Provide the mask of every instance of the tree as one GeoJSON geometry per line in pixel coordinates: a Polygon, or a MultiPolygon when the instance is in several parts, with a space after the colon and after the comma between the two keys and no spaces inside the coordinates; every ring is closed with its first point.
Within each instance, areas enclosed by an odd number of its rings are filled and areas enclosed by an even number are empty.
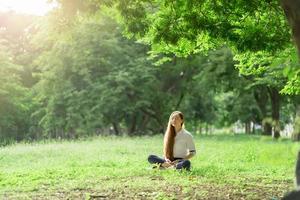
{"type": "MultiPolygon", "coordinates": [[[[293,36],[298,50],[298,58],[300,55],[300,4],[299,0],[281,0],[282,6],[285,12],[285,14],[288,20],[291,27],[293,36]]],[[[284,92],[291,95],[292,94],[299,95],[300,93],[300,74],[299,63],[292,65],[293,69],[291,74],[290,72],[290,80],[285,88],[284,92]]],[[[297,106],[297,111],[294,128],[295,130],[293,134],[295,138],[300,139],[299,134],[300,136],[300,128],[299,124],[300,118],[300,104],[298,99],[297,106]]]]}
{"type": "MultiPolygon", "coordinates": [[[[217,48],[225,43],[231,48],[236,56],[238,62],[241,55],[247,54],[254,58],[262,51],[268,57],[274,57],[287,49],[290,42],[289,29],[284,16],[282,6],[292,17],[293,9],[289,9],[293,5],[291,0],[282,5],[277,1],[255,1],[247,2],[239,0],[231,1],[183,1],[179,0],[175,1],[145,1],[125,0],[121,1],[105,1],[89,2],[76,8],[82,11],[88,11],[84,8],[97,4],[99,9],[103,9],[103,5],[107,5],[116,4],[120,12],[128,34],[152,46],[152,53],[173,53],[177,56],[185,56],[217,48]]],[[[270,97],[272,99],[274,124],[277,124],[279,116],[277,111],[280,104],[277,103],[278,89],[282,90],[284,88],[290,92],[294,92],[297,87],[297,69],[293,76],[289,75],[290,81],[285,80],[284,85],[277,86],[269,91],[270,97]]],[[[256,75],[256,66],[244,66],[240,64],[239,69],[241,73],[246,70],[252,75],[256,75]]],[[[272,63],[259,60],[263,62],[258,68],[264,68],[264,71],[272,71],[272,63]]],[[[275,137],[279,136],[277,125],[275,128],[275,137]]],[[[278,79],[284,80],[284,75],[278,79]]]]}
{"type": "Polygon", "coordinates": [[[6,144],[13,140],[20,140],[27,135],[26,134],[29,122],[26,116],[29,112],[29,105],[26,99],[26,95],[27,89],[22,86],[20,76],[22,69],[21,67],[13,63],[12,62],[12,57],[4,39],[0,44],[0,106],[0,145],[6,144]]]}
{"type": "Polygon", "coordinates": [[[180,76],[180,73],[174,72],[170,73],[166,68],[158,68],[153,66],[147,57],[148,47],[122,37],[120,27],[108,16],[101,13],[91,17],[83,16],[73,21],[77,26],[72,26],[64,33],[64,37],[54,41],[50,48],[45,50],[37,60],[41,74],[41,80],[36,86],[40,107],[39,111],[34,114],[41,119],[40,124],[50,137],[74,137],[93,133],[97,130],[112,125],[116,134],[138,134],[163,132],[166,117],[166,110],[179,102],[171,96],[175,95],[171,92],[174,82],[170,82],[164,77],[180,76]],[[164,72],[168,76],[163,76],[164,72]]]}

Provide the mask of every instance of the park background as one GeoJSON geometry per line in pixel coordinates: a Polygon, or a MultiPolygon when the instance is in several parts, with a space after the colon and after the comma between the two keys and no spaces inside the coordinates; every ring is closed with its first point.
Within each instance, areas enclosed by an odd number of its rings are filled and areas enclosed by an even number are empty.
{"type": "Polygon", "coordinates": [[[198,199],[264,199],[279,198],[293,188],[294,169],[300,136],[300,74],[297,45],[298,38],[294,20],[298,21],[297,9],[287,9],[294,1],[262,1],[256,0],[249,2],[238,0],[228,2],[220,0],[203,1],[77,0],[48,1],[53,5],[47,13],[37,15],[8,10],[0,10],[0,195],[7,199],[30,198],[84,198],[181,199],[185,198],[198,199]],[[192,173],[150,170],[146,159],[149,153],[162,154],[162,139],[170,113],[175,110],[184,112],[186,129],[194,135],[198,154],[192,161],[192,173]]]}

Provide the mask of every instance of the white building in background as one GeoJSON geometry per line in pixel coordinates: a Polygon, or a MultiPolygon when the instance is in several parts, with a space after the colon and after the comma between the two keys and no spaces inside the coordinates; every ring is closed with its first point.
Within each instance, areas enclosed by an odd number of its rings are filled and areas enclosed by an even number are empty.
{"type": "MultiPolygon", "coordinates": [[[[245,133],[245,124],[240,122],[241,121],[238,121],[234,123],[233,127],[233,131],[235,134],[244,133],[245,133]]],[[[250,130],[253,130],[254,128],[255,132],[260,131],[262,130],[262,126],[254,123],[252,122],[250,122],[250,130]]]]}
{"type": "Polygon", "coordinates": [[[284,137],[288,137],[291,138],[292,136],[293,130],[294,132],[293,124],[289,123],[285,125],[283,130],[280,131],[280,135],[284,137]]]}
{"type": "Polygon", "coordinates": [[[244,124],[243,124],[239,121],[238,121],[234,123],[233,128],[233,132],[234,134],[245,133],[245,128],[244,124]]]}
{"type": "MultiPolygon", "coordinates": [[[[293,125],[292,123],[287,123],[289,124],[285,124],[284,128],[280,131],[280,136],[285,137],[291,138],[294,130],[293,125]]],[[[233,131],[233,133],[237,134],[241,133],[245,133],[245,124],[240,122],[241,121],[236,121],[238,122],[235,122],[232,129],[233,131]]],[[[252,131],[254,128],[255,132],[260,131],[262,131],[262,126],[257,124],[254,124],[252,121],[250,126],[252,131]]],[[[272,135],[274,131],[272,129],[272,135]]]]}

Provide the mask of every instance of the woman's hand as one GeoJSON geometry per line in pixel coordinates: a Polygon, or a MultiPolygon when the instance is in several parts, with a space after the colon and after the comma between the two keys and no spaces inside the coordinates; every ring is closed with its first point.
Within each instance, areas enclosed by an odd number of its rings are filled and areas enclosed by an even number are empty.
{"type": "Polygon", "coordinates": [[[170,162],[165,162],[161,164],[161,166],[167,168],[172,166],[173,164],[170,162]]]}
{"type": "Polygon", "coordinates": [[[170,163],[173,165],[177,165],[180,160],[176,160],[170,163]]]}

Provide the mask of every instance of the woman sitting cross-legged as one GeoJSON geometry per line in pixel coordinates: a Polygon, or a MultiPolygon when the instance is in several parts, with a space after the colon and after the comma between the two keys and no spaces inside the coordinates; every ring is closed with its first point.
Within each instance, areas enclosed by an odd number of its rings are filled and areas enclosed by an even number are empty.
{"type": "Polygon", "coordinates": [[[149,163],[155,164],[161,168],[168,168],[173,167],[177,169],[184,169],[190,171],[191,163],[189,159],[193,157],[196,153],[195,147],[192,135],[184,129],[184,118],[182,113],[178,111],[174,111],[170,116],[166,132],[164,138],[164,158],[161,158],[155,155],[150,155],[148,158],[149,163]]]}

